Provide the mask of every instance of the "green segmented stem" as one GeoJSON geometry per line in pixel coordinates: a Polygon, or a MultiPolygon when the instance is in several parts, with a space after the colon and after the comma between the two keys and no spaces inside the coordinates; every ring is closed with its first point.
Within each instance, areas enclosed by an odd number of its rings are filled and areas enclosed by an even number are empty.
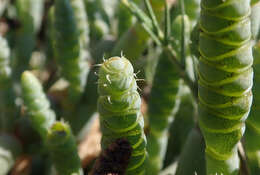
{"type": "Polygon", "coordinates": [[[258,0],[251,0],[251,27],[252,35],[253,39],[257,39],[259,33],[260,27],[260,1],[258,0]]]}
{"type": "Polygon", "coordinates": [[[83,175],[83,172],[81,166],[80,159],[77,152],[77,147],[75,139],[68,124],[61,122],[57,122],[52,125],[52,126],[48,132],[47,141],[47,145],[53,162],[58,173],[58,174],[63,175],[83,175]]]}
{"type": "Polygon", "coordinates": [[[177,112],[179,101],[177,97],[180,81],[177,70],[168,57],[166,53],[162,53],[159,59],[154,78],[150,97],[149,99],[148,112],[149,128],[150,132],[148,136],[148,143],[147,148],[149,157],[146,174],[158,174],[162,166],[163,161],[166,150],[168,137],[168,130],[171,122],[172,122],[174,114],[177,112]]]}
{"type": "MultiPolygon", "coordinates": [[[[84,89],[86,82],[86,78],[89,70],[88,67],[89,67],[84,53],[84,49],[82,48],[84,39],[82,35],[84,35],[82,31],[83,29],[78,27],[81,25],[76,21],[83,18],[78,16],[83,15],[81,14],[76,15],[72,7],[72,1],[66,0],[56,0],[54,5],[55,9],[54,10],[54,34],[53,36],[54,40],[54,44],[55,56],[57,61],[61,68],[61,72],[64,78],[67,79],[70,84],[69,87],[69,95],[70,99],[74,102],[78,101],[78,100],[82,93],[84,89]]],[[[73,2],[75,4],[73,5],[76,9],[76,2],[73,2]]]]}
{"type": "Polygon", "coordinates": [[[7,42],[4,38],[0,36],[0,129],[8,130],[12,128],[13,128],[15,117],[15,96],[12,85],[12,71],[10,67],[10,50],[7,42]]]}
{"type": "Polygon", "coordinates": [[[165,154],[164,167],[165,167],[169,166],[180,155],[182,151],[185,152],[184,146],[191,131],[195,124],[194,117],[195,116],[197,111],[196,108],[193,97],[190,90],[187,86],[181,85],[180,87],[180,91],[178,95],[180,96],[180,104],[179,109],[175,116],[174,120],[171,125],[169,131],[169,136],[166,155],[165,154]]]}
{"type": "Polygon", "coordinates": [[[21,152],[21,146],[17,139],[11,135],[10,135],[2,133],[0,135],[0,168],[0,175],[7,175],[9,171],[13,166],[17,157],[21,152]]]}
{"type": "Polygon", "coordinates": [[[251,9],[249,0],[228,0],[224,1],[220,0],[202,0],[201,5],[201,9],[199,47],[200,55],[198,71],[199,75],[199,124],[205,139],[206,144],[207,174],[217,174],[233,175],[238,174],[239,166],[239,161],[237,151],[237,144],[243,135],[245,128],[245,121],[249,113],[252,101],[252,94],[251,90],[253,83],[253,71],[252,67],[253,62],[251,36],[250,13],[251,9]]]}
{"type": "Polygon", "coordinates": [[[79,37],[81,51],[80,49],[81,54],[80,57],[82,60],[83,63],[83,60],[87,59],[88,63],[88,64],[83,66],[85,66],[85,71],[89,72],[90,66],[90,53],[88,52],[89,44],[89,26],[88,21],[87,14],[85,10],[85,4],[83,0],[71,0],[71,4],[74,11],[74,13],[78,30],[79,30],[79,37]]]}
{"type": "MultiPolygon", "coordinates": [[[[88,80],[89,76],[92,76],[92,72],[90,72],[90,65],[92,61],[92,59],[90,59],[90,54],[88,51],[90,43],[89,38],[89,29],[91,25],[88,20],[85,5],[86,1],[85,3],[83,0],[71,0],[71,5],[74,11],[77,27],[79,31],[80,53],[81,62],[83,62],[86,58],[88,63],[89,64],[81,65],[83,67],[87,74],[85,78],[87,82],[86,81],[85,85],[88,82],[92,84],[86,86],[83,90],[88,89],[88,86],[96,86],[95,82],[92,82],[88,80]]],[[[72,129],[75,135],[79,134],[78,133],[86,123],[96,109],[96,102],[91,101],[91,105],[87,105],[87,109],[85,104],[80,106],[82,106],[82,110],[81,109],[79,110],[77,118],[75,120],[75,114],[74,116],[75,110],[70,111],[69,110],[70,114],[66,114],[66,118],[69,122],[72,129]],[[95,108],[91,108],[94,106],[95,104],[95,108]],[[84,110],[83,114],[82,111],[83,110],[84,110]]],[[[90,91],[86,91],[87,95],[87,98],[91,98],[91,97],[96,95],[97,97],[97,93],[91,93],[90,91]]],[[[85,98],[83,94],[82,99],[85,98]]],[[[97,78],[96,74],[95,76],[94,74],[95,78],[97,78]]]]}
{"type": "MultiPolygon", "coordinates": [[[[259,76],[260,74],[259,69],[260,63],[259,65],[260,55],[260,46],[259,42],[255,45],[254,50],[254,71],[255,71],[253,91],[254,96],[253,101],[251,112],[246,124],[247,129],[245,133],[245,147],[248,160],[248,164],[250,169],[250,173],[253,174],[259,174],[260,172],[260,164],[259,166],[260,159],[260,155],[259,153],[260,149],[260,144],[259,140],[260,136],[260,122],[258,119],[259,110],[257,106],[260,104],[259,91],[259,85],[260,81],[259,76]]],[[[260,7],[260,1],[258,0],[251,0],[251,10],[252,8],[251,17],[251,28],[253,39],[257,40],[257,37],[259,33],[259,19],[260,15],[259,11],[260,7]]]]}
{"type": "Polygon", "coordinates": [[[206,168],[205,151],[204,153],[205,148],[205,144],[202,136],[198,128],[193,128],[195,129],[192,129],[183,148],[182,152],[180,156],[176,173],[176,175],[191,175],[197,173],[195,174],[202,175],[206,175],[206,168]]]}
{"type": "Polygon", "coordinates": [[[29,71],[25,71],[22,75],[21,78],[21,82],[23,98],[24,103],[26,107],[26,110],[29,115],[32,125],[36,131],[40,134],[44,141],[46,138],[48,130],[55,120],[55,113],[50,108],[50,104],[46,96],[38,79],[31,73],[29,71]]]}
{"type": "Polygon", "coordinates": [[[15,55],[16,53],[15,62],[15,74],[13,74],[19,78],[20,78],[21,73],[28,68],[31,55],[35,47],[36,41],[36,35],[40,28],[42,20],[43,14],[44,0],[18,0],[16,1],[17,15],[18,19],[22,25],[21,26],[16,33],[15,44],[15,55]]]}
{"type": "MultiPolygon", "coordinates": [[[[180,85],[180,78],[176,67],[172,63],[170,59],[167,54],[163,52],[160,56],[153,82],[151,93],[149,100],[148,111],[149,127],[150,133],[148,137],[148,144],[147,148],[149,156],[147,167],[147,174],[153,174],[157,175],[162,167],[167,146],[168,136],[169,135],[168,131],[175,115],[179,108],[179,101],[178,93],[180,85]]],[[[185,29],[183,35],[189,38],[190,29],[189,25],[190,25],[188,17],[185,15],[178,15],[172,24],[172,29],[171,33],[174,39],[173,46],[177,53],[179,60],[181,56],[182,38],[182,19],[184,22],[185,29]]],[[[188,41],[184,41],[184,46],[187,47],[188,41]]]]}
{"type": "Polygon", "coordinates": [[[73,9],[77,26],[79,33],[80,53],[79,60],[81,69],[82,69],[81,75],[85,75],[81,78],[82,84],[82,88],[84,88],[86,84],[87,78],[87,76],[90,70],[91,61],[90,56],[91,58],[89,51],[88,53],[89,45],[89,28],[87,14],[85,10],[85,5],[83,1],[84,0],[71,0],[71,5],[73,9]]]}
{"type": "Polygon", "coordinates": [[[101,66],[99,71],[98,90],[99,94],[98,105],[98,110],[100,114],[100,118],[101,130],[103,134],[102,141],[102,149],[104,149],[114,141],[119,138],[123,138],[127,139],[130,143],[133,149],[129,164],[127,168],[126,174],[131,175],[144,174],[145,169],[144,164],[146,157],[146,138],[143,130],[144,124],[143,117],[140,110],[141,104],[141,100],[139,95],[137,91],[137,86],[136,81],[134,75],[133,68],[131,64],[126,58],[122,57],[112,57],[104,62],[101,66]]]}
{"type": "Polygon", "coordinates": [[[259,153],[260,149],[260,122],[259,118],[260,110],[259,106],[260,102],[259,91],[260,93],[260,70],[260,43],[258,43],[254,48],[254,68],[255,74],[254,78],[253,95],[254,93],[253,103],[249,118],[247,119],[246,124],[247,129],[245,133],[245,146],[248,159],[249,163],[250,170],[252,175],[255,174],[259,174],[260,172],[260,164],[259,166],[260,157],[259,153]]]}
{"type": "MultiPolygon", "coordinates": [[[[44,7],[44,0],[17,0],[20,1],[20,5],[25,9],[22,9],[22,13],[26,13],[26,8],[30,8],[30,10],[29,12],[31,17],[32,17],[34,29],[34,32],[37,33],[40,29],[42,22],[44,7]],[[29,5],[29,7],[26,7],[26,5],[29,5]],[[25,4],[22,4],[23,3],[25,4]]],[[[28,19],[26,19],[26,16],[22,16],[22,22],[28,21],[28,19]]]]}
{"type": "Polygon", "coordinates": [[[16,6],[18,14],[18,18],[23,25],[22,24],[23,28],[27,31],[30,30],[34,33],[37,33],[39,30],[41,26],[43,14],[44,0],[17,0],[16,2],[16,6]]]}
{"type": "Polygon", "coordinates": [[[84,0],[71,0],[71,4],[74,11],[74,13],[78,28],[80,35],[80,40],[82,47],[82,48],[87,49],[89,43],[89,39],[88,34],[89,36],[89,30],[87,14],[85,9],[85,5],[84,0]]]}
{"type": "Polygon", "coordinates": [[[89,20],[90,34],[91,44],[98,42],[101,39],[109,32],[109,28],[110,24],[109,17],[105,10],[105,3],[100,0],[85,0],[85,6],[89,20]]]}

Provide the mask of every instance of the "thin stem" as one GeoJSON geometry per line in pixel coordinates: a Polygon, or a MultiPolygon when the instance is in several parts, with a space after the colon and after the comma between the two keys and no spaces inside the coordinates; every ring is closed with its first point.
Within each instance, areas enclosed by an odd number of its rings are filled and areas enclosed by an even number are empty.
{"type": "Polygon", "coordinates": [[[48,92],[48,91],[52,86],[58,79],[59,78],[57,74],[57,71],[55,70],[53,71],[49,71],[51,72],[48,79],[45,84],[44,87],[44,91],[47,92],[48,92]]]}
{"type": "Polygon", "coordinates": [[[165,1],[165,27],[164,31],[165,29],[164,34],[164,44],[167,45],[169,44],[170,36],[171,26],[170,13],[170,9],[169,9],[167,1],[165,1]]]}
{"type": "MultiPolygon", "coordinates": [[[[156,43],[157,45],[161,45],[160,38],[160,31],[158,34],[154,33],[153,29],[154,27],[154,20],[149,18],[143,11],[143,10],[138,7],[134,2],[131,2],[127,0],[122,0],[121,2],[130,10],[141,23],[142,26],[150,36],[156,43]]],[[[156,22],[158,23],[157,20],[156,22]]],[[[151,13],[153,13],[152,11],[151,13]]],[[[154,17],[155,19],[155,16],[154,17]]]]}
{"type": "Polygon", "coordinates": [[[160,33],[160,29],[159,24],[157,20],[154,12],[151,5],[149,0],[144,0],[145,6],[148,12],[148,14],[152,22],[153,27],[154,29],[155,35],[159,35],[160,33]]]}
{"type": "MultiPolygon", "coordinates": [[[[177,68],[180,76],[190,88],[195,99],[197,99],[197,86],[191,79],[188,75],[185,69],[185,63],[184,65],[180,62],[177,59],[176,53],[175,53],[170,44],[167,44],[163,41],[167,40],[164,38],[168,36],[165,35],[164,37],[160,37],[160,32],[156,34],[153,30],[153,27],[157,25],[157,21],[153,12],[150,8],[150,4],[148,0],[145,0],[148,11],[150,16],[149,17],[133,2],[126,0],[121,0],[121,1],[137,18],[141,23],[143,28],[148,32],[151,38],[155,41],[157,45],[161,46],[169,54],[172,59],[173,63],[177,65],[177,68]]],[[[169,20],[169,17],[164,17],[168,20],[169,20]]],[[[185,54],[184,52],[184,58],[183,58],[185,61],[185,54]]],[[[168,16],[167,11],[165,14],[168,16]]],[[[167,24],[170,25],[170,23],[167,24]]],[[[167,30],[169,29],[164,29],[167,30]]]]}
{"type": "Polygon", "coordinates": [[[238,153],[241,163],[241,173],[243,173],[243,175],[247,175],[251,174],[249,172],[249,168],[247,162],[246,156],[243,145],[242,146],[241,140],[238,144],[238,153]]]}
{"type": "Polygon", "coordinates": [[[180,5],[182,17],[181,20],[182,20],[181,23],[182,23],[181,28],[181,55],[180,53],[181,57],[181,63],[184,67],[185,69],[186,67],[186,47],[185,47],[186,45],[185,40],[186,42],[185,29],[185,23],[184,21],[185,9],[183,0],[181,0],[180,5]]]}

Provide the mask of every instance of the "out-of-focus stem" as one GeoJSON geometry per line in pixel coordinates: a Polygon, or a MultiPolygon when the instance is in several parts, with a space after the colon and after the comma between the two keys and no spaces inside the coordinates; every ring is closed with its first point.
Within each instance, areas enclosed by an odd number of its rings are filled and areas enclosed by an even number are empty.
{"type": "Polygon", "coordinates": [[[17,113],[15,103],[15,94],[13,90],[12,75],[12,71],[10,65],[10,50],[8,46],[8,44],[6,40],[0,36],[0,130],[5,130],[5,131],[13,129],[16,116],[17,113]]]}
{"type": "Polygon", "coordinates": [[[13,166],[17,157],[21,152],[21,147],[20,143],[16,140],[16,138],[12,136],[7,134],[1,133],[0,136],[0,175],[7,175],[9,171],[13,166]]]}
{"type": "Polygon", "coordinates": [[[81,166],[80,159],[77,152],[77,147],[75,139],[68,124],[61,122],[57,122],[52,125],[52,126],[48,133],[47,140],[47,145],[50,152],[51,157],[57,171],[59,175],[83,175],[83,172],[81,166]]]}

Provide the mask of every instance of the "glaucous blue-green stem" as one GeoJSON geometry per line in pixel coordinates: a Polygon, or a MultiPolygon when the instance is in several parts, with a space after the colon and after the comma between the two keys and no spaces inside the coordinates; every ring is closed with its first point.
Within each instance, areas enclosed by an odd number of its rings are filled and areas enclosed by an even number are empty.
{"type": "Polygon", "coordinates": [[[239,171],[239,161],[237,149],[237,145],[244,133],[245,129],[245,123],[251,107],[252,101],[252,94],[251,90],[253,83],[253,71],[252,67],[253,61],[251,35],[250,13],[251,11],[250,0],[228,0],[224,1],[218,0],[202,0],[201,7],[199,48],[200,54],[198,69],[199,79],[199,124],[206,143],[206,150],[207,172],[208,175],[212,174],[237,175],[239,171]]]}

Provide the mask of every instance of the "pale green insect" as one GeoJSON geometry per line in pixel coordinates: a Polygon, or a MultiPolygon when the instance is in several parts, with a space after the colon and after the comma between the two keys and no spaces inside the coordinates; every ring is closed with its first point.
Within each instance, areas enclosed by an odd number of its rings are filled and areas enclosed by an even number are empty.
{"type": "Polygon", "coordinates": [[[252,99],[253,71],[252,67],[253,61],[251,39],[251,32],[250,15],[251,9],[249,0],[228,0],[224,1],[220,0],[202,0],[201,7],[199,49],[200,55],[198,71],[199,75],[199,124],[205,139],[206,145],[207,174],[217,174],[234,175],[238,174],[239,168],[239,160],[237,150],[237,144],[243,135],[245,128],[245,122],[251,107],[252,99]]]}
{"type": "Polygon", "coordinates": [[[144,174],[145,169],[144,164],[147,155],[146,152],[146,138],[143,130],[144,124],[143,117],[140,110],[141,104],[141,100],[139,95],[137,91],[137,86],[134,72],[133,68],[131,64],[127,59],[123,57],[113,57],[108,59],[103,62],[101,66],[99,71],[98,90],[99,95],[98,104],[98,110],[100,114],[100,118],[101,130],[103,134],[102,141],[102,149],[104,149],[118,138],[123,138],[127,139],[130,143],[133,149],[129,164],[127,168],[126,174],[133,175],[144,174]]]}

